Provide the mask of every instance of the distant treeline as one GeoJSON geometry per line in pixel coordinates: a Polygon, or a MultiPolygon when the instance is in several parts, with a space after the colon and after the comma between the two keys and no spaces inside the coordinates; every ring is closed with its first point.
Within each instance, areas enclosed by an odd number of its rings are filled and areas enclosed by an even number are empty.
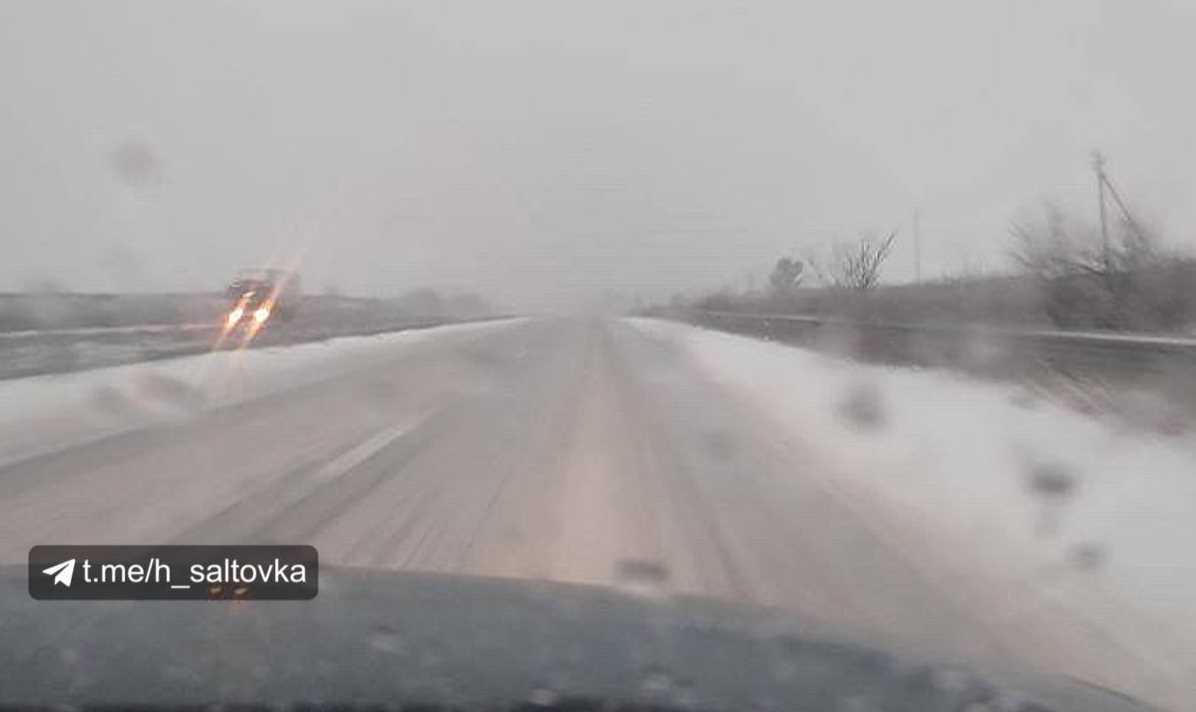
{"type": "MultiPolygon", "coordinates": [[[[132,326],[192,324],[217,321],[227,304],[226,296],[217,293],[115,294],[93,294],[58,292],[0,293],[0,332],[53,329],[104,328],[132,326]]],[[[468,293],[445,293],[429,289],[418,289],[394,298],[380,299],[321,294],[303,296],[301,311],[324,317],[340,314],[349,318],[364,311],[396,317],[459,318],[489,316],[495,312],[480,296],[468,293]]]]}
{"type": "Polygon", "coordinates": [[[1124,219],[1099,231],[1047,204],[1041,219],[1011,224],[1009,254],[1017,270],[1005,276],[972,276],[905,285],[883,285],[879,276],[893,244],[893,233],[883,240],[868,236],[835,245],[829,256],[783,257],[775,263],[766,289],[745,292],[723,291],[696,299],[692,306],[713,310],[838,316],[855,320],[914,323],[936,322],[1133,331],[1187,332],[1196,327],[1196,260],[1190,252],[1164,247],[1161,240],[1126,213],[1124,219]]]}
{"type": "Polygon", "coordinates": [[[691,306],[711,310],[832,316],[855,320],[894,323],[986,324],[999,326],[1173,332],[1196,328],[1196,260],[1173,258],[1137,269],[1110,273],[973,277],[903,285],[880,286],[866,290],[831,287],[802,287],[742,292],[721,291],[693,301],[691,306]]]}

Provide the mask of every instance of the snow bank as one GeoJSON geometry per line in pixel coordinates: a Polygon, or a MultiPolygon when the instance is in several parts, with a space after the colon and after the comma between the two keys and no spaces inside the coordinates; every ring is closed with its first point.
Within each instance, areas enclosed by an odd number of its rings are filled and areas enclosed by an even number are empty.
{"type": "Polygon", "coordinates": [[[85,371],[0,381],[0,466],[60,448],[159,423],[191,417],[197,413],[317,382],[393,359],[416,343],[453,334],[464,334],[504,328],[519,319],[452,325],[359,337],[346,337],[298,345],[227,351],[85,371]]]}
{"type": "Polygon", "coordinates": [[[1014,385],[982,382],[946,372],[864,365],[796,348],[670,322],[638,319],[629,321],[644,334],[672,342],[712,379],[760,407],[817,462],[799,475],[817,477],[902,543],[911,557],[953,565],[957,571],[985,571],[985,580],[971,583],[1009,590],[1009,611],[993,613],[1015,615],[1019,606],[1054,605],[1105,630],[1116,641],[1159,665],[1160,675],[1196,672],[1196,439],[1140,433],[1033,398],[1014,385]]]}

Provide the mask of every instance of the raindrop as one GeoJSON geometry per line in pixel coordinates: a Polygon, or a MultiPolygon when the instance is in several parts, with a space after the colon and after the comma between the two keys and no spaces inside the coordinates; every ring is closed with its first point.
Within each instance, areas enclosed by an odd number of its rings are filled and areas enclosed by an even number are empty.
{"type": "Polygon", "coordinates": [[[145,187],[157,184],[161,181],[162,173],[160,160],[151,147],[142,142],[130,140],[122,143],[115,148],[110,156],[110,162],[113,170],[118,179],[132,187],[145,187]]]}
{"type": "Polygon", "coordinates": [[[528,702],[532,705],[540,707],[551,707],[558,704],[560,697],[555,691],[545,688],[536,688],[528,695],[528,702]]]}
{"type": "Polygon", "coordinates": [[[1101,567],[1107,559],[1107,551],[1101,544],[1093,542],[1086,542],[1075,545],[1069,553],[1069,559],[1076,568],[1087,571],[1091,571],[1101,567]]]}
{"type": "Polygon", "coordinates": [[[1076,483],[1075,478],[1065,466],[1057,463],[1041,463],[1031,467],[1028,485],[1034,493],[1044,497],[1059,499],[1063,499],[1072,494],[1076,483]]]}
{"type": "Polygon", "coordinates": [[[882,394],[875,384],[869,383],[856,383],[849,387],[845,396],[838,406],[838,415],[849,425],[860,430],[869,430],[878,428],[884,424],[885,418],[882,394]]]}
{"type": "Polygon", "coordinates": [[[616,562],[614,574],[616,585],[634,594],[649,596],[657,596],[664,595],[669,578],[669,571],[666,565],[660,561],[637,559],[623,559],[616,562]]]}
{"type": "Polygon", "coordinates": [[[370,647],[381,652],[392,654],[396,654],[404,651],[404,646],[401,638],[396,630],[387,626],[380,626],[370,635],[368,640],[370,647]]]}
{"type": "Polygon", "coordinates": [[[672,677],[662,670],[655,670],[648,673],[641,682],[640,687],[641,693],[651,697],[660,697],[669,694],[674,688],[674,683],[672,677]]]}

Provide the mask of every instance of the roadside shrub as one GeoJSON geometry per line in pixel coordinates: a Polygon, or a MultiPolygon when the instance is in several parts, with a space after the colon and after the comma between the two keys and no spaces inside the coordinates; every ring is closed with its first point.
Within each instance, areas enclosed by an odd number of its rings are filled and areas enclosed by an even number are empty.
{"type": "Polygon", "coordinates": [[[1060,211],[1048,205],[1042,220],[1031,224],[1014,224],[1011,230],[1013,237],[1012,256],[1027,276],[1039,282],[1045,311],[1055,325],[1065,328],[1090,328],[1115,330],[1168,331],[1182,329],[1196,321],[1196,260],[1163,250],[1155,236],[1127,218],[1116,224],[1107,239],[1090,227],[1073,225],[1060,211]]]}

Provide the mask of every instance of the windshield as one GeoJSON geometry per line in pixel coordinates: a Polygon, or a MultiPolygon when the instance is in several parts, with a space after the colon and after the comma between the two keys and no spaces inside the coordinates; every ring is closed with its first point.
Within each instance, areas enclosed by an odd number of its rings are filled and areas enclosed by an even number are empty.
{"type": "Polygon", "coordinates": [[[1196,8],[1180,0],[1135,2],[614,2],[7,1],[0,13],[0,582],[0,706],[421,705],[490,709],[586,703],[696,709],[939,709],[1093,708],[1057,691],[1066,688],[1170,711],[1196,707],[1196,170],[1189,158],[1196,108],[1182,76],[1196,60],[1196,8]]]}

